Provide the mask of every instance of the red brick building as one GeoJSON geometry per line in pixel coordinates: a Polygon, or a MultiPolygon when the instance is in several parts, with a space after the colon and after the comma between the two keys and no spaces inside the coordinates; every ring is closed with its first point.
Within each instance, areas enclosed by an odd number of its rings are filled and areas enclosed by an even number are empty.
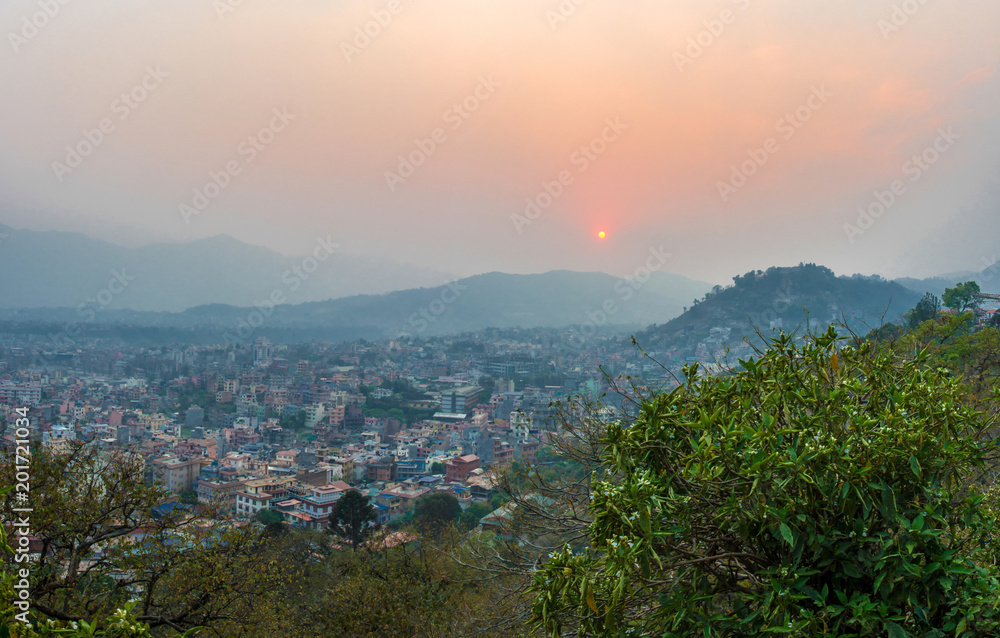
{"type": "Polygon", "coordinates": [[[464,482],[468,478],[472,471],[480,467],[480,461],[478,456],[474,455],[467,455],[449,460],[446,464],[446,482],[464,482]]]}

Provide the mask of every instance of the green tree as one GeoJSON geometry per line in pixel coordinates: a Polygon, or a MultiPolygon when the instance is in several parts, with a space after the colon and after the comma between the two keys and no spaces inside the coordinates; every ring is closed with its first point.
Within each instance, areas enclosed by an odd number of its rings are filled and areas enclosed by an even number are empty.
{"type": "Polygon", "coordinates": [[[906,323],[909,328],[915,328],[922,323],[929,320],[936,320],[941,311],[941,302],[938,297],[930,293],[926,293],[913,309],[909,310],[905,315],[906,323]]]}
{"type": "Polygon", "coordinates": [[[895,637],[1000,636],[1000,613],[995,602],[1000,580],[996,522],[984,507],[980,481],[991,447],[983,444],[996,420],[966,406],[958,380],[946,370],[927,366],[926,355],[902,361],[872,343],[840,348],[833,328],[800,347],[790,336],[781,335],[759,359],[745,361],[729,376],[705,377],[690,365],[677,389],[642,400],[636,418],[609,425],[604,443],[604,475],[594,475],[587,543],[556,552],[534,576],[534,622],[551,635],[762,636],[895,637]]]}
{"type": "Polygon", "coordinates": [[[429,473],[433,475],[442,474],[446,474],[446,465],[441,462],[433,462],[430,467],[429,473]]]}
{"type": "Polygon", "coordinates": [[[264,508],[257,512],[256,517],[258,521],[266,525],[274,523],[282,523],[284,519],[280,512],[270,508],[264,508]]]}
{"type": "Polygon", "coordinates": [[[393,546],[379,552],[338,552],[325,562],[331,572],[310,582],[309,603],[288,616],[289,627],[305,626],[309,637],[348,636],[355,638],[387,638],[391,637],[424,638],[454,638],[484,635],[500,638],[525,637],[523,628],[515,632],[498,631],[482,616],[500,611],[495,603],[503,597],[493,581],[482,581],[477,574],[464,569],[442,551],[432,551],[419,544],[393,546]]]}
{"type": "Polygon", "coordinates": [[[894,351],[905,357],[912,357],[919,353],[928,358],[929,365],[945,367],[960,379],[966,391],[966,396],[983,410],[995,409],[996,403],[993,391],[1000,380],[1000,332],[994,326],[987,326],[980,330],[976,327],[973,314],[969,312],[946,317],[939,322],[926,322],[908,332],[894,343],[894,351]]]}
{"type": "Polygon", "coordinates": [[[290,531],[289,526],[284,522],[284,518],[279,511],[269,508],[265,508],[258,511],[256,515],[256,519],[265,525],[263,535],[272,538],[282,536],[290,531]]]}
{"type": "MultiPolygon", "coordinates": [[[[50,620],[104,625],[111,616],[134,600],[130,617],[138,623],[148,624],[156,633],[168,628],[183,630],[198,626],[243,631],[255,605],[252,601],[274,587],[262,553],[253,550],[259,536],[256,530],[213,520],[180,508],[170,510],[160,507],[174,497],[160,485],[147,481],[144,461],[138,454],[73,443],[56,455],[39,446],[32,450],[29,472],[33,497],[30,518],[32,534],[41,540],[43,549],[31,565],[31,611],[37,623],[43,624],[50,620]]],[[[10,456],[0,458],[0,484],[15,484],[15,462],[10,456]]],[[[0,504],[4,508],[19,507],[8,492],[0,504]]]]}
{"type": "Polygon", "coordinates": [[[290,429],[294,431],[300,430],[305,427],[306,415],[305,410],[298,410],[295,414],[286,416],[281,419],[279,423],[280,426],[285,429],[290,429]]]}
{"type": "Polygon", "coordinates": [[[198,493],[194,490],[186,490],[180,493],[179,498],[180,503],[184,504],[193,505],[197,505],[199,501],[198,500],[198,493]]]}
{"type": "Polygon", "coordinates": [[[458,519],[462,512],[461,506],[457,498],[451,493],[439,491],[428,494],[417,499],[414,505],[414,521],[417,525],[431,533],[437,533],[450,523],[458,519]]]}
{"type": "Polygon", "coordinates": [[[472,504],[464,511],[460,515],[459,520],[464,527],[471,530],[479,525],[481,519],[492,511],[486,503],[481,502],[477,502],[472,504]]]}
{"type": "Polygon", "coordinates": [[[355,489],[351,489],[344,493],[335,503],[331,511],[329,522],[329,532],[349,543],[354,550],[366,540],[373,528],[373,524],[377,519],[377,513],[368,496],[355,489]]]}
{"type": "Polygon", "coordinates": [[[942,296],[941,301],[945,307],[961,312],[977,309],[982,303],[977,296],[981,291],[980,286],[974,281],[968,281],[957,285],[955,287],[946,289],[942,296]]]}

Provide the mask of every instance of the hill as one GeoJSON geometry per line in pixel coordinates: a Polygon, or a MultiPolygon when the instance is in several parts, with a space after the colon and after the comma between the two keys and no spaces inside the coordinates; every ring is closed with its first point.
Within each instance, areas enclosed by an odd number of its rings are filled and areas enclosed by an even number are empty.
{"type": "Polygon", "coordinates": [[[920,299],[920,294],[897,283],[887,281],[877,276],[837,276],[828,268],[812,264],[801,264],[796,267],[773,267],[765,271],[752,271],[734,278],[734,284],[724,288],[717,286],[683,314],[661,325],[655,325],[635,336],[642,346],[651,349],[675,351],[678,356],[711,360],[726,346],[738,346],[745,337],[754,337],[756,327],[766,332],[776,329],[792,330],[819,329],[829,324],[845,321],[851,329],[865,333],[884,322],[894,321],[920,299]]]}

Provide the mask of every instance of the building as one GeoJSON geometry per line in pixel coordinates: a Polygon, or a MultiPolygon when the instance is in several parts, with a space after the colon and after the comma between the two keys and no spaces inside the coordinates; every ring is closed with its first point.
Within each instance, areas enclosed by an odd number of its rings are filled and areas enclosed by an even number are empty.
{"type": "Polygon", "coordinates": [[[306,405],[304,409],[305,415],[305,427],[310,428],[315,427],[317,423],[324,419],[325,413],[325,406],[321,403],[306,405]]]}
{"type": "Polygon", "coordinates": [[[224,508],[235,508],[237,499],[237,493],[244,491],[243,487],[248,479],[239,477],[237,470],[229,468],[219,468],[216,463],[205,467],[195,482],[194,488],[197,493],[199,502],[204,503],[215,503],[224,508]]]}
{"type": "Polygon", "coordinates": [[[388,508],[389,518],[412,510],[414,502],[422,496],[429,494],[431,490],[418,484],[402,483],[391,489],[385,490],[378,494],[375,499],[376,504],[382,505],[388,508]]]}
{"type": "Polygon", "coordinates": [[[288,498],[290,485],[294,483],[294,478],[279,478],[269,477],[249,480],[244,483],[241,490],[236,493],[236,512],[238,516],[250,518],[254,516],[263,509],[270,508],[273,503],[288,498]]]}
{"type": "Polygon", "coordinates": [[[392,390],[385,388],[381,387],[377,387],[371,390],[370,397],[376,400],[382,400],[386,399],[391,398],[393,394],[392,390]]]}
{"type": "Polygon", "coordinates": [[[480,459],[475,455],[467,455],[451,459],[446,464],[446,482],[463,482],[467,480],[472,471],[480,467],[480,459]]]}
{"type": "Polygon", "coordinates": [[[398,480],[403,481],[410,479],[423,477],[426,473],[426,458],[412,458],[414,459],[399,460],[396,464],[396,476],[398,480]]]}
{"type": "Polygon", "coordinates": [[[154,478],[159,480],[169,491],[176,494],[194,489],[195,483],[203,467],[208,465],[211,461],[207,458],[197,457],[186,459],[175,457],[165,457],[153,461],[151,465],[154,478]]]}
{"type": "Polygon", "coordinates": [[[291,486],[291,498],[277,502],[275,507],[282,515],[286,522],[296,527],[318,530],[326,529],[334,503],[341,497],[343,493],[351,489],[349,485],[341,480],[320,487],[306,486],[291,486]]]}
{"type": "Polygon", "coordinates": [[[271,364],[272,360],[272,354],[271,343],[265,338],[259,338],[254,343],[252,348],[253,352],[253,362],[254,366],[266,366],[271,364]]]}
{"type": "Polygon", "coordinates": [[[441,412],[451,414],[465,414],[469,412],[475,407],[482,392],[482,388],[478,386],[467,386],[443,392],[441,396],[441,412]]]}
{"type": "Polygon", "coordinates": [[[185,418],[185,426],[189,429],[193,429],[198,427],[202,427],[204,420],[204,410],[198,406],[195,405],[188,408],[185,418]]]}
{"type": "Polygon", "coordinates": [[[514,458],[519,461],[531,465],[535,464],[536,460],[535,456],[540,447],[540,443],[536,440],[532,441],[517,441],[514,447],[514,458]]]}
{"type": "Polygon", "coordinates": [[[363,411],[360,406],[354,405],[350,405],[345,407],[344,417],[342,423],[343,429],[348,431],[359,432],[363,429],[365,424],[363,411]]]}
{"type": "Polygon", "coordinates": [[[373,481],[392,481],[397,479],[397,465],[394,456],[385,456],[367,465],[366,472],[368,480],[373,481]]]}
{"type": "Polygon", "coordinates": [[[0,385],[0,403],[4,403],[12,405],[22,405],[37,406],[41,401],[41,383],[26,383],[22,384],[6,382],[0,385]]]}

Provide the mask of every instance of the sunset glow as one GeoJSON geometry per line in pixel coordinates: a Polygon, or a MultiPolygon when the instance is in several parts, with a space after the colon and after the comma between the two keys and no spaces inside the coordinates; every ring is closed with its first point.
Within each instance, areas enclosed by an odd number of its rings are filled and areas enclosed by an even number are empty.
{"type": "MultiPolygon", "coordinates": [[[[557,3],[541,0],[489,3],[442,0],[396,3],[397,13],[372,22],[386,2],[207,3],[184,0],[137,12],[127,0],[96,0],[93,11],[69,6],[0,61],[5,88],[19,99],[0,102],[5,127],[0,138],[0,221],[15,226],[78,231],[131,245],[229,235],[293,255],[309,249],[318,233],[334,232],[345,249],[461,275],[494,270],[541,271],[557,267],[627,271],[647,248],[680,236],[694,239],[672,245],[679,270],[725,282],[732,268],[698,255],[706,241],[748,269],[775,262],[819,261],[840,270],[878,271],[892,256],[918,270],[971,268],[993,246],[982,232],[955,254],[937,251],[945,220],[1000,226],[987,204],[996,202],[1000,140],[997,53],[1000,49],[1000,3],[982,0],[929,2],[895,26],[891,4],[857,0],[822,6],[740,0],[704,2],[557,3]],[[844,229],[903,173],[907,160],[933,143],[942,126],[962,136],[861,238],[844,229]],[[615,242],[596,266],[578,253],[576,239],[564,230],[613,207],[616,214],[615,242]],[[78,156],[77,149],[104,120],[110,128],[90,154],[78,156]],[[236,161],[230,184],[210,199],[228,163],[236,161]],[[269,128],[277,110],[289,114],[280,131],[269,128]],[[914,257],[913,245],[923,245],[938,261],[914,257]],[[780,254],[755,247],[776,240],[780,254]],[[465,253],[470,237],[490,237],[465,253]]],[[[0,8],[0,22],[15,34],[37,5],[18,1],[0,8]]]]}

